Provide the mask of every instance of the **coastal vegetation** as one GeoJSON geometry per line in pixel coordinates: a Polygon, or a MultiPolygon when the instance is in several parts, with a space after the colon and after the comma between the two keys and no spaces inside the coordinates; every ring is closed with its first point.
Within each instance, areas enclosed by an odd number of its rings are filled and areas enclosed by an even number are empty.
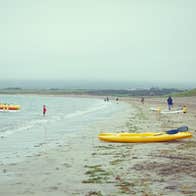
{"type": "Polygon", "coordinates": [[[184,91],[182,92],[172,94],[177,97],[187,97],[196,96],[196,88],[195,89],[187,90],[184,91]]]}
{"type": "MultiPolygon", "coordinates": [[[[51,95],[49,94],[56,95],[73,95],[71,94],[78,95],[85,95],[104,96],[117,96],[119,97],[124,96],[122,97],[131,96],[162,96],[170,94],[177,94],[179,95],[185,93],[188,95],[192,93],[187,93],[190,91],[185,91],[173,88],[169,89],[164,88],[162,89],[158,88],[140,89],[121,89],[117,90],[111,89],[104,90],[98,89],[60,89],[56,88],[44,89],[25,89],[17,87],[13,88],[8,88],[0,89],[0,94],[42,94],[51,95]]],[[[193,93],[194,91],[196,96],[196,90],[191,92],[193,93]]]]}

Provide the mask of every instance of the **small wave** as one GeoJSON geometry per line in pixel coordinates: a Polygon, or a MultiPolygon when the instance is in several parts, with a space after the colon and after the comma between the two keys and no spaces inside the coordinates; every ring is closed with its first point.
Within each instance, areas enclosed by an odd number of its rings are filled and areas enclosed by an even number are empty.
{"type": "Polygon", "coordinates": [[[102,110],[107,107],[109,107],[105,104],[102,104],[89,108],[85,110],[79,110],[72,113],[66,115],[62,113],[60,114],[51,116],[47,118],[37,119],[30,120],[19,124],[13,124],[3,128],[1,128],[0,132],[0,136],[1,138],[5,137],[9,137],[8,136],[16,133],[19,132],[31,129],[35,126],[37,126],[50,122],[54,122],[59,121],[63,119],[68,119],[85,115],[101,110],[102,110]]]}
{"type": "Polygon", "coordinates": [[[107,105],[102,104],[101,105],[87,109],[88,110],[79,110],[73,113],[68,114],[64,117],[66,118],[70,118],[74,117],[88,114],[96,111],[101,110],[107,107],[105,106],[107,105]]]}
{"type": "Polygon", "coordinates": [[[29,125],[28,126],[17,128],[13,130],[9,130],[11,129],[4,131],[6,132],[1,133],[0,136],[1,138],[6,137],[20,131],[26,130],[31,128],[33,126],[29,125]]]}
{"type": "Polygon", "coordinates": [[[8,137],[8,136],[16,133],[19,132],[31,129],[32,128],[36,125],[37,126],[39,124],[44,122],[45,123],[49,121],[46,119],[36,119],[38,120],[29,121],[19,125],[14,125],[6,127],[5,127],[2,129],[1,130],[0,136],[1,138],[8,137]]]}

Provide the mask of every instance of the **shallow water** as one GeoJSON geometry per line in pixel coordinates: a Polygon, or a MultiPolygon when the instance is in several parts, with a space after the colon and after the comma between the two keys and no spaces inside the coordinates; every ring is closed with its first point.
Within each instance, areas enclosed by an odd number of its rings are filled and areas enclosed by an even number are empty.
{"type": "MultiPolygon", "coordinates": [[[[84,135],[84,129],[101,122],[111,121],[114,117],[124,113],[127,108],[127,103],[122,103],[118,104],[114,101],[106,102],[100,99],[60,97],[54,96],[41,96],[19,95],[1,95],[0,102],[2,103],[17,104],[21,105],[21,110],[17,112],[0,112],[0,155],[1,163],[13,162],[19,160],[28,155],[29,156],[34,153],[38,152],[40,147],[46,144],[51,147],[58,145],[62,142],[66,136],[83,133],[84,135]],[[46,116],[42,116],[42,107],[44,103],[47,108],[46,116]]],[[[101,127],[97,127],[98,130],[101,127]]]]}

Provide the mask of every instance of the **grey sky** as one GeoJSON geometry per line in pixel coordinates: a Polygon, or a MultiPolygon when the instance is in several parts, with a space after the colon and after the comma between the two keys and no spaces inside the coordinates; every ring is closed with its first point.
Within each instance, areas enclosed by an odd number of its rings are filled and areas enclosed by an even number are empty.
{"type": "Polygon", "coordinates": [[[23,0],[1,0],[0,15],[0,65],[1,69],[0,74],[0,79],[59,79],[72,80],[76,79],[101,80],[134,80],[138,81],[195,82],[196,62],[196,28],[195,24],[196,14],[196,0],[70,0],[35,0],[31,1],[23,0]]]}

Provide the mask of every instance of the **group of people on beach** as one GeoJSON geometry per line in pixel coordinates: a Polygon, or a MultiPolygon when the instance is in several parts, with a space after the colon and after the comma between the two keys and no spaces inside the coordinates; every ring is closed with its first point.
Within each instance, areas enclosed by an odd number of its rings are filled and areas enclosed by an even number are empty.
{"type": "MultiPolygon", "coordinates": [[[[167,100],[168,108],[168,110],[171,110],[173,106],[173,100],[171,96],[169,96],[167,100]]],[[[186,113],[187,112],[187,108],[184,104],[181,109],[182,111],[183,109],[183,113],[186,113]]]]}
{"type": "MultiPolygon", "coordinates": [[[[104,98],[105,103],[106,102],[109,102],[110,101],[109,97],[108,97],[104,98]]],[[[115,99],[117,103],[119,100],[119,98],[117,97],[115,99]]]]}
{"type": "Polygon", "coordinates": [[[106,102],[109,102],[109,97],[107,97],[103,100],[106,102]]]}
{"type": "MultiPolygon", "coordinates": [[[[167,99],[168,110],[170,111],[172,109],[173,105],[173,100],[171,96],[170,95],[167,99]]],[[[181,109],[182,109],[184,114],[185,113],[187,112],[187,108],[184,104],[181,109]]],[[[140,100],[143,105],[144,103],[144,97],[141,97],[141,100],[140,100]]]]}
{"type": "MultiPolygon", "coordinates": [[[[167,100],[168,108],[170,111],[173,105],[173,100],[171,96],[169,96],[167,100]]],[[[141,103],[144,104],[144,97],[141,97],[141,103]]]]}
{"type": "MultiPolygon", "coordinates": [[[[173,105],[173,100],[171,96],[169,96],[167,100],[168,108],[170,111],[173,105]]],[[[141,97],[141,103],[144,104],[144,97],[141,97]]]]}
{"type": "MultiPolygon", "coordinates": [[[[168,108],[170,111],[173,105],[173,100],[171,96],[169,96],[167,100],[168,108]]],[[[141,97],[141,103],[144,104],[144,97],[141,97]]]]}

